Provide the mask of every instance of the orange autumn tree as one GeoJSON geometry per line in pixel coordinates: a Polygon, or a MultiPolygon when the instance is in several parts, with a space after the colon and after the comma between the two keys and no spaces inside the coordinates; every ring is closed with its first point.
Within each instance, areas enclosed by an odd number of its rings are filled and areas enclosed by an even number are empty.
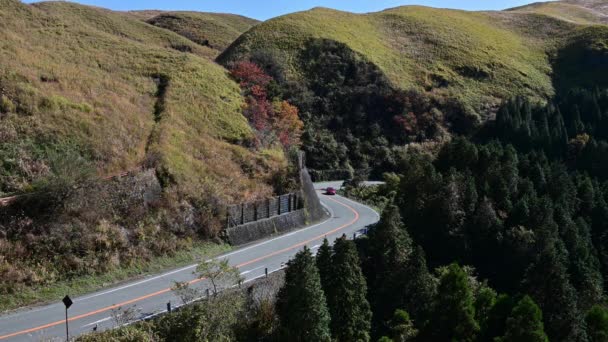
{"type": "Polygon", "coordinates": [[[278,102],[275,102],[274,106],[273,127],[282,145],[288,148],[300,144],[300,138],[304,125],[301,119],[300,121],[298,108],[285,101],[278,102]]]}
{"type": "Polygon", "coordinates": [[[232,76],[238,81],[245,94],[246,98],[244,114],[248,119],[251,125],[256,130],[256,145],[267,146],[278,140],[286,149],[299,144],[303,126],[303,124],[299,117],[299,112],[297,108],[286,101],[279,99],[269,99],[267,87],[274,80],[269,76],[256,64],[248,61],[242,61],[237,63],[232,67],[231,72],[232,76]]]}

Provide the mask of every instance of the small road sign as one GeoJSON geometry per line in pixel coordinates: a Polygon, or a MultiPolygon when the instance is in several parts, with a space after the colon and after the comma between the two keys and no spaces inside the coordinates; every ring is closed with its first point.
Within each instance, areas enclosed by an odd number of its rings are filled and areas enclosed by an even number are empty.
{"type": "Polygon", "coordinates": [[[69,308],[73,303],[73,302],[70,297],[66,295],[63,299],[62,301],[64,304],[66,308],[66,309],[70,309],[69,308]]]}
{"type": "Polygon", "coordinates": [[[69,296],[67,294],[62,300],[65,306],[66,327],[66,341],[69,341],[69,337],[68,320],[68,309],[72,306],[73,302],[69,296]]]}

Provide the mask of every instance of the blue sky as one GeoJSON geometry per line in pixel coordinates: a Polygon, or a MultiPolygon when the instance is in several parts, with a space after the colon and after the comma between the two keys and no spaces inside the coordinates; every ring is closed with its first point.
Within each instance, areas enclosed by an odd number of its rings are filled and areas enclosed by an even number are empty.
{"type": "Polygon", "coordinates": [[[79,3],[98,6],[118,10],[134,10],[149,9],[172,10],[189,10],[209,12],[218,12],[239,14],[258,19],[265,20],[283,14],[309,9],[313,7],[320,6],[361,13],[375,11],[397,6],[414,4],[445,8],[453,8],[469,10],[498,10],[522,5],[532,2],[531,0],[78,0],[79,3]]]}

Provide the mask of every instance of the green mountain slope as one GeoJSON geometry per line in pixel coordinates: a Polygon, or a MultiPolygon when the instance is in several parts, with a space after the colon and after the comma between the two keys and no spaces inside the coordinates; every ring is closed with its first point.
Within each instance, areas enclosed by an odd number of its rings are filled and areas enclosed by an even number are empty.
{"type": "Polygon", "coordinates": [[[238,38],[217,60],[227,66],[238,61],[250,59],[285,80],[281,84],[287,98],[300,107],[306,126],[303,142],[311,168],[319,171],[319,178],[334,177],[326,171],[339,169],[344,174],[371,171],[374,177],[392,169],[399,160],[399,145],[443,140],[452,133],[471,133],[481,121],[492,119],[502,101],[518,96],[528,97],[538,101],[545,101],[572,88],[606,84],[608,79],[602,67],[608,63],[606,25],[586,23],[599,18],[587,18],[594,10],[570,4],[560,4],[556,8],[577,8],[581,13],[569,12],[571,19],[531,10],[472,12],[413,6],[399,7],[375,13],[357,14],[322,8],[282,16],[257,25],[238,38]]]}
{"type": "Polygon", "coordinates": [[[147,23],[173,31],[201,45],[209,47],[220,53],[243,33],[259,22],[256,20],[237,15],[212,13],[190,12],[165,12],[151,18],[147,19],[147,23]]]}
{"type": "Polygon", "coordinates": [[[272,19],[253,28],[238,39],[218,60],[224,64],[247,57],[259,50],[274,50],[282,57],[291,78],[297,79],[300,65],[307,63],[299,58],[299,53],[310,38],[322,38],[334,40],[345,44],[365,59],[378,66],[396,86],[405,89],[418,89],[444,97],[457,98],[471,113],[484,114],[488,105],[493,106],[503,98],[514,95],[549,96],[553,93],[550,75],[551,69],[546,50],[553,40],[545,41],[521,34],[519,19],[523,19],[527,26],[533,25],[526,19],[541,20],[546,29],[560,33],[571,28],[568,24],[549,17],[536,15],[480,13],[412,6],[407,6],[374,13],[361,15],[320,8],[272,19]]]}
{"type": "Polygon", "coordinates": [[[2,166],[0,173],[0,194],[25,191],[52,172],[48,156],[72,150],[95,166],[100,177],[145,165],[156,168],[164,181],[177,187],[182,193],[196,197],[204,191],[229,202],[248,196],[260,196],[271,191],[264,181],[268,166],[264,158],[235,143],[248,141],[252,134],[246,119],[241,114],[242,99],[238,85],[230,79],[224,69],[209,59],[215,52],[167,30],[154,27],[127,14],[62,2],[53,2],[25,5],[15,0],[0,0],[0,159],[2,166]]]}

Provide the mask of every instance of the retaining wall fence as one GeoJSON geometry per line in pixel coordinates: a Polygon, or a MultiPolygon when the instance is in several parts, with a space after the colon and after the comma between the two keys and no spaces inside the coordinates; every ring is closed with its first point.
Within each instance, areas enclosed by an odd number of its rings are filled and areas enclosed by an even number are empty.
{"type": "Polygon", "coordinates": [[[229,206],[227,209],[226,228],[231,228],[253,222],[293,212],[304,208],[304,203],[301,192],[295,192],[288,194],[277,196],[254,202],[243,203],[229,206]]]}

